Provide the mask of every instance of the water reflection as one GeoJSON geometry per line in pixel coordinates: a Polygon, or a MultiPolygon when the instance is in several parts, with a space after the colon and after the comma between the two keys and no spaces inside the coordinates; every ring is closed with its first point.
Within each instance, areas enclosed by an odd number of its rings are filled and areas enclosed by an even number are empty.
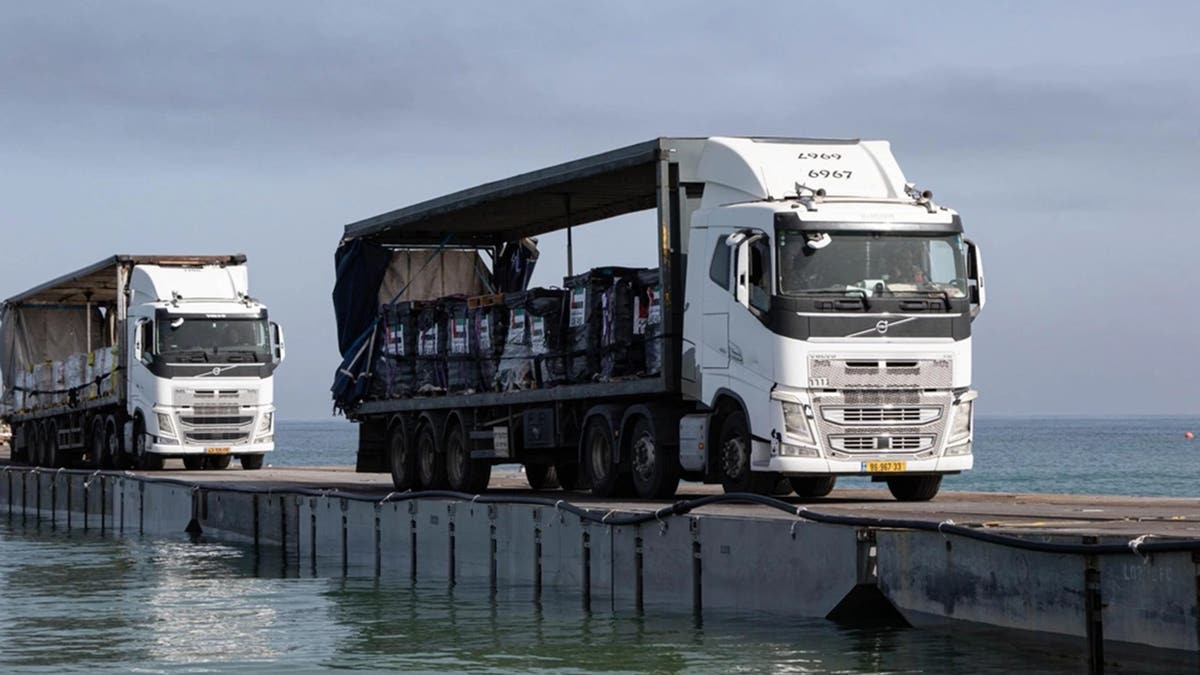
{"type": "Polygon", "coordinates": [[[688,608],[647,606],[644,614],[615,613],[598,606],[584,613],[576,593],[545,588],[536,602],[534,587],[505,587],[493,592],[487,584],[353,578],[305,578],[278,573],[288,564],[297,571],[300,560],[283,561],[278,551],[186,539],[156,539],[58,531],[0,518],[0,671],[36,668],[52,672],[70,669],[157,672],[326,672],[331,670],[457,672],[743,672],[832,673],[1083,672],[1083,663],[1019,650],[1003,639],[903,629],[844,629],[826,621],[708,611],[699,627],[688,608]]]}

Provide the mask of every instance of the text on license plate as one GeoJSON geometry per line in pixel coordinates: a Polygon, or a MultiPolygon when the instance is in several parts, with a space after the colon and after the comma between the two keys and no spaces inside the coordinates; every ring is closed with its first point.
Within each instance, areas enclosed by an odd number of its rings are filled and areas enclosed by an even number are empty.
{"type": "Polygon", "coordinates": [[[223,455],[230,454],[230,447],[207,447],[206,450],[206,454],[215,455],[223,455]]]}
{"type": "Polygon", "coordinates": [[[879,473],[902,472],[906,470],[906,462],[902,461],[870,461],[868,462],[862,462],[862,471],[870,473],[879,473]]]}

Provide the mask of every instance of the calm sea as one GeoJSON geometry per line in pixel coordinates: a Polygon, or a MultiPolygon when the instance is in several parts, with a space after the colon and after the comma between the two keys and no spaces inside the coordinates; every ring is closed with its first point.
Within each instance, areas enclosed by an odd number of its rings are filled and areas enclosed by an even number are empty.
{"type": "MultiPolygon", "coordinates": [[[[942,489],[1017,492],[1058,492],[1184,497],[1200,496],[1200,439],[1185,440],[1184,433],[1191,430],[1200,435],[1200,418],[1182,417],[1092,418],[992,418],[977,419],[974,471],[946,478],[942,489]]],[[[353,465],[358,427],[339,419],[324,422],[280,422],[277,428],[277,450],[267,461],[277,465],[353,465]]],[[[868,487],[873,484],[863,479],[841,479],[840,486],[868,487]]]]}
{"type": "MultiPolygon", "coordinates": [[[[1087,664],[1074,657],[1012,645],[1006,637],[904,629],[849,629],[824,621],[771,616],[706,613],[703,625],[678,608],[649,608],[644,617],[581,608],[577,594],[547,591],[537,603],[530,588],[506,588],[494,595],[484,586],[363,578],[317,578],[284,570],[278,554],[220,542],[189,542],[185,537],[157,538],[57,531],[44,524],[0,515],[0,672],[308,673],[351,670],[365,672],[648,672],[942,673],[1084,673],[1087,664]]],[[[1181,438],[1190,420],[1178,418],[1120,420],[994,419],[979,421],[976,471],[948,482],[950,489],[1097,492],[1189,496],[1195,493],[1198,445],[1181,438]]],[[[274,464],[352,464],[355,427],[336,421],[280,424],[274,464]]]]}

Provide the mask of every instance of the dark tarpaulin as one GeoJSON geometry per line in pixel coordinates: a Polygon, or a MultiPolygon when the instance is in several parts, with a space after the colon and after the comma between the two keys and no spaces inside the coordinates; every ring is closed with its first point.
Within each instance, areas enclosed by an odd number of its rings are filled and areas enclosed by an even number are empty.
{"type": "Polygon", "coordinates": [[[391,252],[382,246],[363,239],[356,239],[339,247],[335,255],[336,277],[333,300],[338,329],[339,352],[346,358],[355,343],[372,325],[378,312],[378,293],[391,259],[391,252]]]}

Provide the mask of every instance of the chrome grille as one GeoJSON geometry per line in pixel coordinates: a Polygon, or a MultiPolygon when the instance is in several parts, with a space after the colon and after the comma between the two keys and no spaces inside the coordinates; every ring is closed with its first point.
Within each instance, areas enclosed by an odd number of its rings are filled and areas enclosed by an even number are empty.
{"type": "Polygon", "coordinates": [[[953,385],[953,359],[951,355],[933,359],[898,359],[859,357],[853,358],[837,358],[827,355],[811,355],[809,359],[809,374],[811,386],[815,388],[871,390],[876,389],[946,389],[953,385]]]}
{"type": "Polygon", "coordinates": [[[842,425],[859,424],[877,424],[912,423],[923,424],[938,419],[942,412],[940,407],[928,406],[924,407],[916,406],[872,406],[868,407],[829,407],[822,409],[822,414],[826,420],[842,425]]]}
{"type": "Polygon", "coordinates": [[[179,421],[186,426],[240,426],[250,424],[254,420],[253,416],[182,416],[179,421]]]}
{"type": "Polygon", "coordinates": [[[919,435],[891,436],[857,436],[830,436],[830,444],[833,449],[848,452],[869,452],[873,453],[883,451],[908,452],[915,452],[933,447],[936,437],[919,435]]]}
{"type": "Polygon", "coordinates": [[[255,406],[259,403],[257,390],[251,389],[194,389],[179,387],[174,390],[175,404],[181,406],[234,406],[255,406]]]}

